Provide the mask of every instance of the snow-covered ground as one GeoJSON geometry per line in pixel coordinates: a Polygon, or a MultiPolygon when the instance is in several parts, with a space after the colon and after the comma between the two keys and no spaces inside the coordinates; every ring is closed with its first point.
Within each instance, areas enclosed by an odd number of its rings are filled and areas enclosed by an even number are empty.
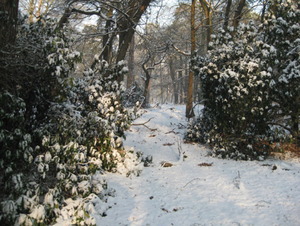
{"type": "Polygon", "coordinates": [[[107,204],[112,207],[106,212],[107,216],[97,220],[97,225],[105,225],[109,226],[118,225],[165,225],[258,225],[276,225],[293,226],[300,225],[300,163],[297,159],[283,160],[270,159],[261,162],[257,161],[250,162],[218,159],[207,156],[208,149],[198,144],[186,144],[182,141],[186,128],[187,123],[184,116],[185,106],[163,105],[161,109],[157,108],[150,109],[133,123],[141,124],[151,119],[147,124],[148,128],[142,125],[134,125],[126,132],[127,139],[123,142],[128,149],[132,147],[137,151],[142,151],[145,156],[153,155],[153,164],[144,168],[139,178],[134,176],[128,178],[119,174],[104,174],[110,188],[116,189],[116,197],[110,197],[107,204]],[[160,163],[164,161],[174,164],[172,167],[162,167],[160,163]],[[181,161],[179,154],[180,146],[186,157],[181,161]]]}

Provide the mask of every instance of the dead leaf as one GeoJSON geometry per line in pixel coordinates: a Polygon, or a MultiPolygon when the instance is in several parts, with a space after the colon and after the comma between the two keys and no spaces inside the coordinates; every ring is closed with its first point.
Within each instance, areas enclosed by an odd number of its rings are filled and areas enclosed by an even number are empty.
{"type": "Polygon", "coordinates": [[[153,134],[148,137],[153,137],[157,136],[153,134]]]}
{"type": "Polygon", "coordinates": [[[262,166],[272,166],[269,164],[262,164],[262,166]]]}
{"type": "Polygon", "coordinates": [[[162,163],[161,161],[161,166],[164,167],[171,167],[174,165],[171,163],[169,163],[165,161],[163,161],[162,163]]]}
{"type": "Polygon", "coordinates": [[[194,145],[195,143],[195,142],[184,140],[185,145],[186,144],[190,144],[194,145]]]}
{"type": "Polygon", "coordinates": [[[175,144],[173,143],[167,143],[163,144],[163,146],[171,146],[175,144]]]}
{"type": "Polygon", "coordinates": [[[213,163],[201,163],[197,165],[199,166],[203,167],[201,166],[205,166],[209,167],[213,165],[213,163]]]}

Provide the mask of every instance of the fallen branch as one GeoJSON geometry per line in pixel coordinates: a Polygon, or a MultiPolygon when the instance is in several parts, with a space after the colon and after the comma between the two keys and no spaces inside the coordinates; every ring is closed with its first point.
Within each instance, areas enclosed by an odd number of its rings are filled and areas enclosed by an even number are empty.
{"type": "Polygon", "coordinates": [[[149,128],[146,124],[151,121],[151,119],[155,118],[153,117],[151,118],[147,121],[143,123],[132,123],[131,126],[143,126],[150,130],[151,131],[155,131],[158,129],[153,129],[149,128]]]}
{"type": "Polygon", "coordinates": [[[164,133],[167,134],[171,133],[178,134],[180,133],[178,132],[173,131],[176,129],[172,129],[174,130],[164,133]]]}

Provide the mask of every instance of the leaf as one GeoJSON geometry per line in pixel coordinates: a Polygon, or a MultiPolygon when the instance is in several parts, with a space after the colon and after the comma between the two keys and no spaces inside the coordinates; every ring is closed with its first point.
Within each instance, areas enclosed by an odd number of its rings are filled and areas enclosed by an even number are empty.
{"type": "Polygon", "coordinates": [[[204,166],[209,167],[213,165],[213,163],[202,163],[198,164],[198,166],[203,167],[204,166]]]}
{"type": "Polygon", "coordinates": [[[175,144],[173,143],[167,143],[163,144],[163,146],[171,146],[175,144]]]}
{"type": "Polygon", "coordinates": [[[162,167],[171,167],[174,165],[171,163],[169,163],[165,161],[162,161],[161,164],[162,167]]]}

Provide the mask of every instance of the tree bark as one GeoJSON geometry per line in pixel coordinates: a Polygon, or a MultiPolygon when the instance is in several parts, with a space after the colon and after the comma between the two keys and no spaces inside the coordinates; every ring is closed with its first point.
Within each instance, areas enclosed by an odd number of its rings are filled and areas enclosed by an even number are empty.
{"type": "MultiPolygon", "coordinates": [[[[193,72],[190,67],[189,74],[188,89],[186,109],[186,117],[189,119],[195,116],[193,109],[193,72]]],[[[196,49],[196,40],[195,35],[196,31],[195,26],[195,6],[196,0],[192,0],[191,11],[191,56],[192,58],[196,49]]]]}
{"type": "Polygon", "coordinates": [[[178,88],[177,82],[179,81],[176,81],[176,73],[174,68],[173,61],[172,57],[169,58],[169,62],[170,76],[171,76],[173,89],[174,101],[175,104],[178,104],[178,90],[177,86],[178,88]]]}
{"type": "MultiPolygon", "coordinates": [[[[132,20],[132,22],[128,20],[123,21],[123,22],[120,28],[119,47],[116,63],[120,61],[125,59],[126,53],[132,39],[133,33],[134,35],[135,30],[134,30],[141,17],[144,13],[152,0],[144,0],[140,2],[137,10],[130,10],[130,14],[129,15],[132,20]],[[133,21],[136,24],[132,24],[133,21]]],[[[131,0],[129,4],[133,6],[133,7],[137,4],[135,0],[131,0]]]]}
{"type": "Polygon", "coordinates": [[[39,0],[39,2],[37,14],[37,18],[39,21],[40,14],[41,12],[42,0],[39,0]]]}
{"type": "Polygon", "coordinates": [[[12,44],[15,42],[17,31],[17,20],[18,14],[19,0],[0,0],[0,12],[7,12],[7,17],[3,19],[0,20],[0,49],[8,44],[12,44]]]}
{"type": "Polygon", "coordinates": [[[206,20],[206,39],[207,43],[206,44],[208,50],[209,42],[211,41],[212,27],[212,11],[211,7],[207,1],[205,0],[200,0],[200,3],[204,11],[206,20]]]}
{"type": "Polygon", "coordinates": [[[29,7],[28,11],[29,17],[29,23],[33,23],[34,11],[36,1],[34,0],[30,0],[29,3],[29,7]]]}
{"type": "Polygon", "coordinates": [[[150,99],[150,90],[151,80],[151,76],[149,71],[146,67],[144,63],[142,66],[144,73],[145,71],[146,78],[144,88],[144,92],[145,102],[143,104],[144,107],[147,107],[149,103],[150,99]]]}
{"type": "MultiPolygon", "coordinates": [[[[102,43],[102,48],[104,48],[103,53],[103,60],[108,61],[106,62],[111,63],[112,51],[112,39],[110,39],[110,35],[114,35],[113,34],[109,34],[110,26],[111,28],[111,20],[107,20],[105,26],[105,35],[103,36],[102,43]]],[[[107,14],[108,19],[109,18],[111,18],[113,14],[113,9],[111,6],[107,14]]]]}
{"type": "Polygon", "coordinates": [[[228,0],[227,3],[225,14],[225,18],[224,27],[227,31],[227,29],[229,21],[229,17],[232,1],[233,0],[228,0]]]}
{"type": "Polygon", "coordinates": [[[132,40],[129,47],[129,54],[128,69],[127,84],[127,88],[129,88],[134,81],[134,57],[135,41],[135,37],[133,34],[132,40]]]}
{"type": "MultiPolygon", "coordinates": [[[[246,0],[240,0],[239,4],[235,12],[233,23],[233,27],[236,28],[238,27],[239,22],[242,17],[243,13],[242,12],[243,8],[245,5],[246,0]]],[[[235,33],[234,31],[233,36],[235,33]]]]}

